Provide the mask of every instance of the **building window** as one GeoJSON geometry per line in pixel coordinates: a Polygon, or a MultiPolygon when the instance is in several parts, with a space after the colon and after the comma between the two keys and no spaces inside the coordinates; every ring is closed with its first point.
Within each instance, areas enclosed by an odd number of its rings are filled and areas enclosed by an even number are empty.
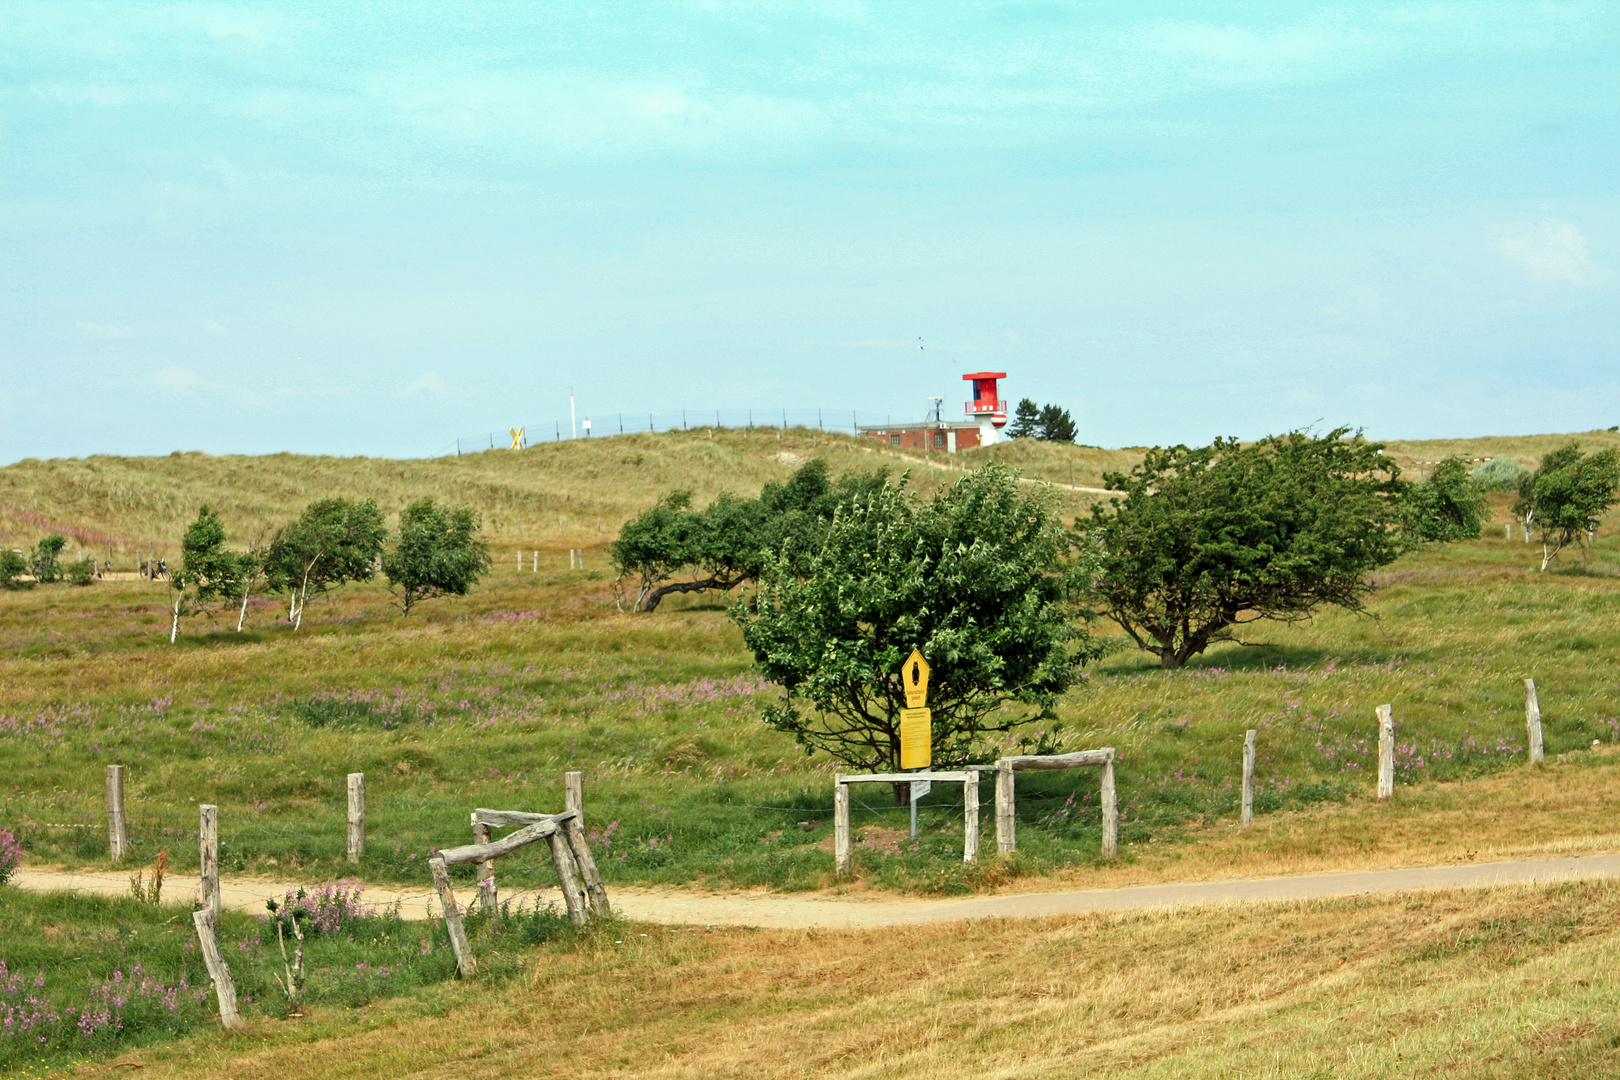
{"type": "Polygon", "coordinates": [[[889,434],[889,443],[893,446],[900,446],[901,438],[899,434],[889,434]]]}
{"type": "Polygon", "coordinates": [[[933,434],[933,446],[937,449],[943,449],[946,445],[946,433],[942,431],[935,431],[933,434]]]}

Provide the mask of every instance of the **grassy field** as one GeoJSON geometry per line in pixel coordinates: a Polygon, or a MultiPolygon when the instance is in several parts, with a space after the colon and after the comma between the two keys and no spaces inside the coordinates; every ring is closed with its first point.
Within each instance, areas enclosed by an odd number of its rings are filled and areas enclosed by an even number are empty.
{"type": "MultiPolygon", "coordinates": [[[[392,507],[419,493],[478,500],[494,521],[495,573],[473,594],[399,617],[381,586],[353,587],[313,606],[296,634],[275,601],[256,601],[241,635],[230,612],[190,619],[170,647],[164,585],[131,580],[0,593],[0,741],[8,768],[0,792],[0,828],[16,829],[33,865],[106,866],[103,767],[126,763],[136,864],[167,851],[177,871],[196,866],[196,803],[220,805],[224,872],[317,883],[343,877],[343,775],[367,773],[369,844],[358,875],[377,882],[424,883],[427,851],[466,840],[470,807],[559,810],[563,771],[586,772],[588,828],[609,886],[634,882],[943,894],[1417,864],[1620,847],[1610,809],[1620,797],[1620,711],[1612,660],[1620,643],[1620,549],[1606,524],[1588,557],[1567,553],[1559,573],[1535,574],[1532,548],[1492,527],[1481,541],[1418,552],[1381,572],[1368,618],[1328,610],[1307,624],[1253,627],[1249,646],[1223,646],[1174,673],[1126,651],[1099,663],[1060,707],[1062,747],[1120,748],[1121,858],[1101,861],[1095,775],[1021,775],[1018,856],[962,866],[960,792],[935,789],[914,843],[901,812],[877,791],[858,793],[854,878],[831,878],[831,761],[804,755],[758,720],[774,690],[757,679],[719,600],[677,596],[651,617],[617,611],[605,567],[610,526],[671,486],[749,491],[824,450],[839,469],[910,465],[874,448],[812,433],[695,433],[421,462],[189,456],[119,463],[131,502],[118,505],[63,479],[109,462],[25,463],[0,471],[0,503],[49,521],[133,536],[141,521],[163,521],[172,538],[202,499],[218,499],[229,521],[271,521],[321,493],[373,495],[392,507]],[[1392,702],[1399,726],[1396,800],[1372,802],[1373,706],[1392,702]],[[1235,830],[1240,749],[1245,729],[1261,732],[1257,827],[1235,830]],[[1538,680],[1550,765],[1525,770],[1522,679],[1538,680]],[[553,514],[566,501],[565,534],[532,539],[514,523],[553,514]],[[587,571],[565,571],[567,547],[585,548],[587,571]],[[264,488],[234,486],[251,468],[264,488]]],[[[850,1031],[832,1057],[804,1053],[834,1075],[904,1075],[952,1058],[986,1062],[985,1075],[1116,1067],[1149,1077],[1187,1068],[1310,1076],[1288,1024],[1372,1024],[1410,1033],[1345,1051],[1331,1075],[1383,1075],[1397,1051],[1434,1065],[1460,1037],[1481,1048],[1475,1075],[1565,1075],[1509,1053],[1511,1026],[1486,1028],[1478,1002],[1517,999],[1521,967],[1542,980],[1609,957],[1614,943],[1598,914],[1613,894],[1585,888],[1495,895],[1481,907],[1462,897],[1288,908],[1308,942],[1383,919],[1406,929],[1347,969],[1393,980],[1385,996],[1358,979],[1303,979],[1262,998],[1185,997],[1171,975],[1221,967],[1189,941],[1254,942],[1255,925],[1233,914],[973,929],[999,959],[990,968],[942,961],[912,989],[893,973],[913,970],[883,935],[835,935],[813,948],[791,935],[634,938],[635,956],[590,937],[548,953],[527,1011],[500,998],[488,1054],[543,1074],[545,1062],[510,1049],[548,1015],[572,1033],[558,980],[587,979],[606,1018],[591,1029],[594,1068],[667,1075],[745,1070],[701,1047],[747,1047],[746,1008],[722,982],[780,979],[791,989],[770,1005],[785,1040],[850,1031]],[[1130,967],[1030,966],[1039,940],[1094,941],[1106,928],[1147,951],[1130,967]],[[653,1034],[626,1040],[625,981],[646,987],[658,1032],[685,1009],[708,1035],[659,1058],[653,1034]],[[938,1034],[887,1042],[873,1016],[895,1016],[927,985],[938,1034]],[[1051,1062],[1020,1056],[1016,1034],[1066,1015],[1086,1019],[1051,1062]],[[1579,930],[1527,953],[1546,912],[1578,911],[1579,930]],[[832,986],[815,974],[836,951],[859,958],[864,976],[832,986]],[[1104,979],[1147,979],[1111,1013],[1095,1004],[1104,979]],[[1414,961],[1447,933],[1486,943],[1414,961]],[[1022,990],[972,995],[1004,978],[1022,990]],[[1484,955],[1508,958],[1489,971],[1468,966],[1484,955]],[[664,984],[678,971],[695,978],[686,991],[664,984]]],[[[343,1039],[359,1076],[398,1069],[384,1042],[410,1043],[478,993],[421,978],[412,1001],[355,1015],[331,1013],[233,1042],[203,1039],[199,1061],[265,1044],[263,1070],[313,1071],[312,1047],[343,1039]]],[[[1532,1028],[1573,1063],[1591,1060],[1615,1033],[1577,1012],[1612,1004],[1612,984],[1592,981],[1532,1028]]],[[[1084,487],[1127,453],[1016,444],[997,453],[1059,484],[1068,457],[1084,487]]],[[[501,871],[514,888],[550,884],[545,861],[517,855],[501,871]]],[[[1312,970],[1313,947],[1260,948],[1276,972],[1312,970]]],[[[913,950],[960,957],[946,931],[906,931],[913,950]]],[[[912,474],[925,490],[955,474],[923,464],[912,474]]],[[[446,1060],[475,1054],[459,1034],[443,1043],[446,1060]]],[[[1442,455],[1424,443],[1405,445],[1413,463],[1442,455]]],[[[1093,494],[1065,493],[1071,515],[1093,494]]]]}
{"type": "Polygon", "coordinates": [[[152,1078],[420,1077],[911,1077],[966,1073],[983,1077],[1134,1077],[1377,1078],[1409,1075],[1513,1079],[1615,1076],[1619,1040],[1620,884],[1596,883],[957,924],[868,931],[761,931],[602,924],[531,949],[520,974],[425,986],[409,996],[346,1007],[314,1003],[299,1018],[260,1016],[241,1033],[195,1033],[179,1043],[121,1053],[110,1066],[152,1078]]]}

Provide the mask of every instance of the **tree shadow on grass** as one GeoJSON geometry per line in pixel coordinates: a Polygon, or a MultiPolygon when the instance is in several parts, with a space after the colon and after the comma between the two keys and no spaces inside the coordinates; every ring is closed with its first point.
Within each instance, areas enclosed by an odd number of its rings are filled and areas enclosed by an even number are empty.
{"type": "MultiPolygon", "coordinates": [[[[1400,660],[1413,660],[1422,655],[1409,649],[1397,650],[1356,646],[1334,648],[1258,643],[1250,645],[1223,644],[1189,660],[1181,671],[1189,673],[1217,671],[1230,672],[1256,672],[1321,669],[1331,662],[1341,666],[1381,666],[1400,660]]],[[[1156,657],[1143,651],[1095,670],[1104,675],[1136,675],[1169,670],[1161,667],[1156,657]]]]}

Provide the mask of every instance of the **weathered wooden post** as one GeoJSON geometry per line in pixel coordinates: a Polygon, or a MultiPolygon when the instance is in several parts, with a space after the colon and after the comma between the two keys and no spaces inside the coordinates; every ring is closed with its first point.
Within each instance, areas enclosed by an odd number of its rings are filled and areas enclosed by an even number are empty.
{"type": "Polygon", "coordinates": [[[964,806],[964,863],[973,864],[977,862],[979,847],[979,787],[980,773],[971,771],[968,779],[963,782],[964,806]]]}
{"type": "Polygon", "coordinates": [[[476,972],[476,961],[470,947],[454,896],[444,859],[439,856],[429,859],[429,866],[444,912],[445,921],[460,975],[466,977],[476,972]]]}
{"type": "Polygon", "coordinates": [[[1505,540],[1511,541],[1512,537],[1512,524],[1508,523],[1504,526],[1505,530],[1505,540]]]}
{"type": "Polygon", "coordinates": [[[1392,798],[1394,787],[1394,753],[1395,745],[1394,728],[1391,704],[1379,705],[1375,710],[1379,725],[1378,740],[1379,755],[1377,781],[1377,800],[1382,801],[1392,798]]]}
{"type": "MultiPolygon", "coordinates": [[[[492,920],[498,920],[498,898],[495,877],[495,863],[493,857],[477,862],[476,872],[479,888],[479,899],[480,911],[492,920]]],[[[472,815],[471,829],[476,845],[489,845],[493,837],[491,827],[479,820],[479,816],[475,810],[472,815]]]]}
{"type": "Polygon", "coordinates": [[[1242,763],[1241,828],[1247,828],[1252,822],[1253,810],[1257,731],[1252,728],[1246,732],[1243,751],[1242,763]]]}
{"type": "Polygon", "coordinates": [[[564,826],[571,849],[579,868],[591,909],[598,917],[609,917],[610,910],[604,884],[589,848],[583,825],[584,819],[583,805],[584,801],[583,773],[579,771],[565,772],[565,811],[573,811],[575,816],[564,826]]]}
{"type": "Polygon", "coordinates": [[[1526,678],[1524,682],[1526,697],[1526,714],[1527,720],[1529,765],[1534,766],[1544,763],[1544,746],[1541,716],[1536,688],[1533,678],[1526,678]]]}
{"type": "Polygon", "coordinates": [[[365,794],[363,773],[349,773],[347,777],[346,785],[347,795],[347,860],[354,865],[359,863],[363,852],[365,837],[365,794]]]}
{"type": "Polygon", "coordinates": [[[546,837],[551,849],[555,867],[569,917],[577,925],[584,925],[589,917],[584,894],[579,882],[579,870],[571,851],[571,846],[561,829],[546,837]]]}
{"type": "Polygon", "coordinates": [[[106,766],[106,791],[109,833],[109,851],[111,860],[115,862],[121,861],[128,851],[128,840],[124,801],[124,786],[125,766],[120,764],[106,766]]]}
{"type": "Polygon", "coordinates": [[[564,810],[576,812],[578,823],[583,824],[584,817],[583,808],[584,797],[583,786],[583,771],[569,771],[564,774],[564,810]]]}
{"type": "Polygon", "coordinates": [[[539,552],[536,548],[532,553],[532,573],[538,574],[539,552]]]}
{"type": "Polygon", "coordinates": [[[218,806],[211,804],[202,804],[198,807],[200,812],[199,833],[200,865],[200,900],[203,910],[209,913],[211,919],[216,919],[221,909],[218,857],[218,806]]]}
{"type": "Polygon", "coordinates": [[[204,907],[193,913],[193,919],[205,965],[214,984],[222,1026],[227,1029],[239,1028],[243,1023],[238,1011],[235,986],[228,967],[219,949],[216,935],[214,914],[204,907]]]}
{"type": "Polygon", "coordinates": [[[1009,761],[998,761],[995,773],[995,795],[994,804],[997,854],[1010,854],[1016,850],[1015,791],[1015,778],[1013,769],[1009,761]]]}
{"type": "Polygon", "coordinates": [[[834,837],[835,873],[841,875],[849,872],[851,861],[850,816],[849,801],[849,788],[847,784],[835,782],[834,837]]]}
{"type": "Polygon", "coordinates": [[[1107,760],[1101,767],[1101,797],[1103,817],[1101,845],[1101,854],[1106,857],[1115,855],[1117,851],[1118,827],[1119,816],[1115,778],[1115,754],[1110,750],[1107,760]]]}

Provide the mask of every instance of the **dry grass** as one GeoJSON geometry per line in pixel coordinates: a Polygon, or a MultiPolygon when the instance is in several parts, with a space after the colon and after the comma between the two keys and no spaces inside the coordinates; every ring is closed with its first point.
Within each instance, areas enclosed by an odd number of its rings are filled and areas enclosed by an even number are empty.
{"type": "Polygon", "coordinates": [[[680,930],[620,924],[573,951],[541,956],[531,984],[488,991],[465,985],[429,999],[382,1004],[357,1015],[315,1015],[300,1025],[263,1021],[235,1038],[216,1035],[123,1059],[152,1079],[228,1075],[238,1078],[474,1076],[483,1077],[906,1077],[969,1074],[986,1077],[1386,1077],[1561,1077],[1614,1075],[1620,884],[1598,883],[1267,905],[1181,909],[867,931],[680,930]]]}

